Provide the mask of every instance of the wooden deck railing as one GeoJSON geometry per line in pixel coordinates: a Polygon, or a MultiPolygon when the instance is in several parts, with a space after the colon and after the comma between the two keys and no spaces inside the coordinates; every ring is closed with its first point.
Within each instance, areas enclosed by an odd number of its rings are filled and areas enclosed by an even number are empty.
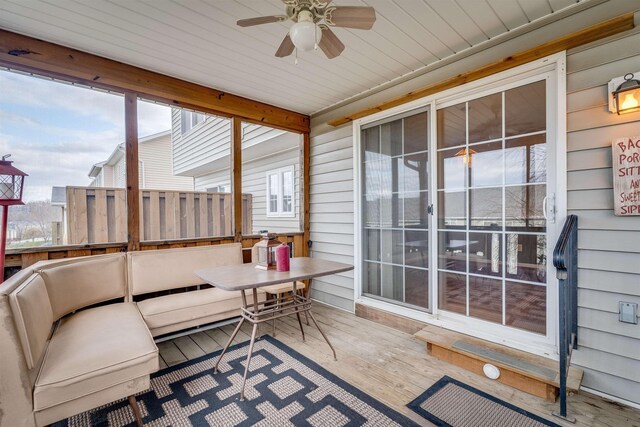
{"type": "MultiPolygon", "coordinates": [[[[232,197],[230,193],[219,193],[149,190],[141,190],[140,211],[140,222],[141,240],[149,241],[200,238],[233,235],[232,222],[232,197]]],[[[126,189],[119,188],[67,187],[67,241],[69,245],[100,243],[110,243],[127,241],[126,189]]],[[[251,235],[252,213],[252,194],[242,194],[243,235],[251,235]]]]}

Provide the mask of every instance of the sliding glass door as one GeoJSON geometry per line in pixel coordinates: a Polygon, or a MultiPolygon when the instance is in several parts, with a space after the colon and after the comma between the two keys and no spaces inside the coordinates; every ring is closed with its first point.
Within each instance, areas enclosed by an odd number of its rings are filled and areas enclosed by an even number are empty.
{"type": "Polygon", "coordinates": [[[362,253],[363,295],[423,310],[430,310],[429,273],[429,237],[428,228],[430,203],[429,182],[429,116],[427,110],[377,124],[373,124],[363,127],[361,134],[362,226],[362,253]]]}
{"type": "Polygon", "coordinates": [[[441,310],[545,335],[546,331],[547,275],[547,250],[546,221],[543,209],[547,195],[547,170],[546,81],[542,80],[439,109],[437,113],[438,272],[438,305],[441,310]]]}
{"type": "Polygon", "coordinates": [[[432,111],[423,109],[360,126],[360,230],[361,242],[360,297],[379,307],[424,320],[437,318],[445,326],[449,322],[465,332],[479,331],[487,336],[534,337],[536,342],[549,342],[553,336],[549,329],[548,308],[555,300],[547,285],[549,248],[556,231],[546,212],[553,214],[554,168],[554,141],[549,141],[549,105],[548,74],[471,97],[451,98],[445,103],[431,102],[432,111]]]}

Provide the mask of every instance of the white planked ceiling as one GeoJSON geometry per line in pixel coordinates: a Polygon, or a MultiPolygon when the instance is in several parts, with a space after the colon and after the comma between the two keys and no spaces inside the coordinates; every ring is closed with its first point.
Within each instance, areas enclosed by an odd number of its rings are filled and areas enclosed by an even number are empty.
{"type": "Polygon", "coordinates": [[[134,65],[307,114],[311,114],[400,78],[493,38],[524,30],[535,23],[584,8],[585,4],[596,0],[335,0],[334,5],[370,5],[376,8],[377,20],[371,31],[339,29],[333,30],[347,47],[342,55],[334,60],[327,60],[321,51],[301,53],[298,65],[294,65],[293,56],[282,59],[274,57],[274,53],[292,23],[288,22],[245,28],[235,26],[238,19],[283,13],[283,3],[278,0],[0,0],[0,27],[103,56],[134,65]]]}

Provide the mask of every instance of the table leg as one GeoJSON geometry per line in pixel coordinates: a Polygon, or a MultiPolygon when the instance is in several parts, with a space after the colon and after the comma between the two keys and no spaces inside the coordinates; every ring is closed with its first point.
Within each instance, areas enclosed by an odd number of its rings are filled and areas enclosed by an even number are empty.
{"type": "MultiPolygon", "coordinates": [[[[312,279],[308,279],[307,286],[302,291],[303,296],[308,300],[310,299],[310,295],[311,289],[312,279]]],[[[307,311],[305,311],[305,315],[306,321],[307,326],[310,326],[309,317],[307,311]]]]}
{"type": "MultiPolygon", "coordinates": [[[[297,318],[300,328],[302,335],[302,339],[304,343],[305,341],[305,335],[301,319],[300,313],[298,308],[296,308],[296,314],[297,318]]],[[[292,285],[292,297],[294,298],[294,302],[300,294],[298,291],[297,287],[297,283],[295,280],[292,285]]],[[[306,310],[305,313],[306,315],[306,310]]]]}
{"type": "MultiPolygon", "coordinates": [[[[253,302],[254,312],[254,321],[258,322],[259,316],[258,317],[259,310],[258,301],[257,288],[253,288],[252,291],[253,302]]],[[[258,324],[259,333],[258,335],[262,336],[262,330],[260,325],[258,324]]]]}
{"type": "Polygon", "coordinates": [[[337,361],[337,356],[334,348],[325,334],[314,317],[311,311],[309,310],[308,312],[311,319],[325,340],[331,349],[333,353],[334,357],[334,360],[337,361]]]}
{"type": "MultiPolygon", "coordinates": [[[[245,385],[248,373],[254,345],[258,324],[254,322],[253,327],[252,334],[250,343],[247,356],[245,370],[242,384],[240,394],[240,400],[244,402],[244,393],[245,385]]],[[[254,298],[255,296],[255,288],[254,290],[254,298]]]]}
{"type": "Polygon", "coordinates": [[[214,366],[214,374],[218,372],[218,367],[219,363],[231,344],[233,340],[236,336],[245,319],[246,318],[242,317],[239,322],[234,331],[228,340],[220,355],[218,357],[214,366]]]}

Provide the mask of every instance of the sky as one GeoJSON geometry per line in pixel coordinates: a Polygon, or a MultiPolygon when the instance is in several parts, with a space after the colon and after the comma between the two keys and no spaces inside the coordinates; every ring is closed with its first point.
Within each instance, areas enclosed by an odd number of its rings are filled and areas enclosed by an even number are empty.
{"type": "MultiPolygon", "coordinates": [[[[119,143],[124,142],[124,97],[25,75],[0,70],[0,155],[11,154],[10,160],[14,161],[13,165],[29,175],[25,178],[24,201],[46,200],[51,198],[51,186],[87,186],[91,181],[88,174],[93,164],[106,160],[119,143]]],[[[171,113],[169,107],[141,101],[138,105],[138,128],[140,137],[171,129],[171,113]]]]}

